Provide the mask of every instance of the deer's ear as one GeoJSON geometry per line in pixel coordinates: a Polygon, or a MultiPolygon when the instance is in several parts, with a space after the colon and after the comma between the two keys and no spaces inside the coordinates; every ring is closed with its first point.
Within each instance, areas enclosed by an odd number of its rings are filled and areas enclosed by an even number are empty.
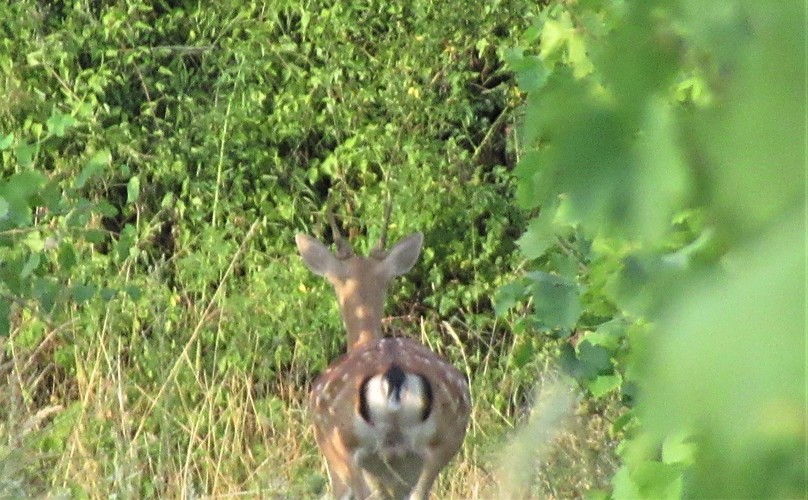
{"type": "Polygon", "coordinates": [[[326,246],[314,238],[299,232],[295,237],[295,241],[304,263],[308,269],[316,275],[325,277],[337,275],[340,268],[340,263],[335,256],[326,246]]]}
{"type": "Polygon", "coordinates": [[[423,241],[423,234],[420,232],[415,232],[398,242],[393,246],[384,260],[384,265],[388,275],[392,278],[408,272],[415,264],[419,256],[423,241]]]}

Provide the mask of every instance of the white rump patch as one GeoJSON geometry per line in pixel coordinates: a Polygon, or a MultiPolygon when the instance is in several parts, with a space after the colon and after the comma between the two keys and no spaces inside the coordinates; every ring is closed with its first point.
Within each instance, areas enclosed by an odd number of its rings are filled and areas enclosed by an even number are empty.
{"type": "Polygon", "coordinates": [[[377,375],[370,379],[365,387],[365,393],[370,421],[374,424],[389,424],[403,427],[420,424],[426,405],[428,404],[424,379],[408,372],[397,394],[384,374],[377,375]]]}

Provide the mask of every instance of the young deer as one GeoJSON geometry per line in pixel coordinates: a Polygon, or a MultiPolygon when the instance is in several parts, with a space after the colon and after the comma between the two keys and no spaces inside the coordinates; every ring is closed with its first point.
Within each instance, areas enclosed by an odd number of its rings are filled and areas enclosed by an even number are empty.
{"type": "Polygon", "coordinates": [[[463,374],[441,357],[416,341],[401,337],[382,337],[381,320],[388,287],[393,278],[410,271],[419,255],[424,235],[417,232],[396,243],[389,251],[385,251],[386,229],[389,219],[388,205],[380,241],[368,257],[355,255],[349,243],[341,236],[329,210],[329,220],[338,251],[333,255],[327,247],[312,237],[302,234],[296,235],[296,243],[305,264],[313,273],[329,280],[335,289],[348,338],[348,353],[333,363],[314,381],[308,404],[313,415],[316,441],[325,458],[334,496],[341,499],[393,498],[426,499],[437,475],[459,450],[465,435],[471,407],[468,383],[463,374]]]}

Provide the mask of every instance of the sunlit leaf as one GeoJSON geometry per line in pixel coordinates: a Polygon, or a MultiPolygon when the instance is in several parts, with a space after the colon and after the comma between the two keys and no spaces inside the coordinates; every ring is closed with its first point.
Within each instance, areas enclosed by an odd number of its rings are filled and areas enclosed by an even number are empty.
{"type": "Polygon", "coordinates": [[[77,122],[70,114],[64,114],[54,110],[46,123],[49,132],[58,137],[64,137],[66,130],[74,126],[77,122]]]}
{"type": "Polygon", "coordinates": [[[140,191],[140,180],[139,176],[132,176],[127,184],[127,204],[131,204],[135,202],[138,198],[140,191]]]}
{"type": "Polygon", "coordinates": [[[609,392],[618,388],[622,382],[622,378],[618,375],[605,375],[603,376],[599,376],[587,384],[586,386],[594,397],[600,398],[609,392]]]}
{"type": "Polygon", "coordinates": [[[102,150],[95,153],[87,162],[84,167],[74,181],[74,188],[79,189],[83,188],[87,181],[94,176],[101,172],[104,168],[108,167],[111,161],[111,153],[107,150],[102,150]]]}
{"type": "Polygon", "coordinates": [[[557,240],[556,229],[553,223],[554,212],[551,208],[546,210],[544,208],[539,215],[531,220],[524,234],[517,240],[517,244],[525,257],[529,259],[535,259],[541,257],[557,240]]]}
{"type": "Polygon", "coordinates": [[[8,149],[13,143],[14,141],[14,133],[10,133],[6,135],[0,135],[0,151],[8,149]]]}

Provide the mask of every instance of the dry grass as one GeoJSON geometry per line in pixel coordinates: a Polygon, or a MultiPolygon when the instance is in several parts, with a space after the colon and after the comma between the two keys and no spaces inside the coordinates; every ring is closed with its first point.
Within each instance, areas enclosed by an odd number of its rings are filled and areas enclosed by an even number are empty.
{"type": "MultiPolygon", "coordinates": [[[[52,360],[58,343],[87,334],[68,323],[44,335],[42,341],[26,350],[6,341],[0,361],[0,433],[7,438],[0,445],[0,498],[39,495],[135,498],[146,496],[174,498],[320,498],[327,490],[326,480],[303,406],[306,388],[296,385],[297,374],[291,371],[273,383],[270,390],[258,391],[250,376],[238,370],[211,371],[201,369],[197,344],[188,342],[165,377],[148,385],[138,381],[148,379],[130,359],[120,337],[113,334],[111,325],[96,332],[90,345],[75,351],[75,372],[59,371],[52,360]]],[[[475,406],[467,440],[461,454],[442,475],[434,491],[435,498],[581,498],[588,490],[605,487],[617,465],[606,417],[592,411],[559,381],[549,362],[536,371],[539,389],[534,397],[535,405],[515,404],[508,413],[500,409],[496,395],[520,382],[509,379],[509,371],[492,358],[473,379],[475,406]]],[[[115,325],[109,310],[98,324],[115,325]]],[[[24,334],[19,322],[11,338],[24,334]]]]}

